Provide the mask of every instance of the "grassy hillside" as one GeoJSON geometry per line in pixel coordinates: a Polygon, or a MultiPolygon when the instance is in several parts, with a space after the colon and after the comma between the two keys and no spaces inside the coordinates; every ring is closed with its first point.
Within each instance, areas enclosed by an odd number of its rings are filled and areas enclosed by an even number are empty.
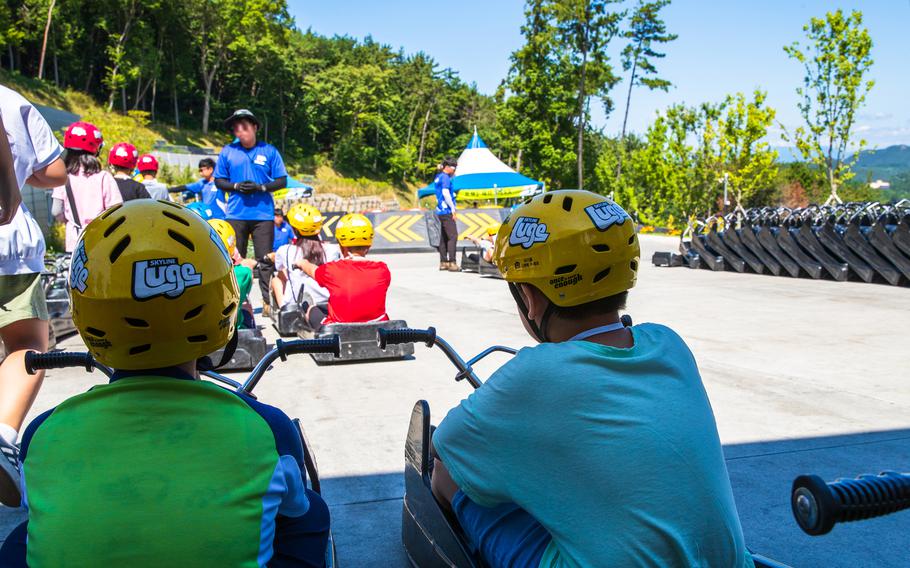
{"type": "MultiPolygon", "coordinates": [[[[85,93],[67,89],[59,89],[48,83],[0,69],[0,84],[15,90],[34,103],[61,109],[80,116],[84,120],[97,125],[104,135],[108,147],[117,141],[128,141],[136,145],[141,153],[150,152],[156,142],[161,141],[168,144],[218,148],[231,140],[228,135],[219,131],[204,134],[200,131],[178,129],[169,124],[151,122],[147,112],[131,111],[126,114],[109,111],[85,93]]],[[[295,176],[313,176],[311,182],[318,192],[333,193],[343,197],[379,196],[383,201],[395,200],[403,207],[411,207],[415,202],[416,187],[409,185],[397,185],[365,178],[347,178],[337,172],[323,160],[309,160],[306,165],[289,160],[288,169],[295,176]],[[323,165],[309,165],[315,162],[323,165]]],[[[189,169],[180,170],[164,167],[160,176],[168,183],[184,183],[195,173],[189,169]]],[[[58,132],[58,138],[62,139],[62,132],[58,132]]]]}

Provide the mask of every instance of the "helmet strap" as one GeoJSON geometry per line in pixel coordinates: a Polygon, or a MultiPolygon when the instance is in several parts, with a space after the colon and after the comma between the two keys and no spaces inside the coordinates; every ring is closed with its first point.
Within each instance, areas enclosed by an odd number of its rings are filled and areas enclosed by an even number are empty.
{"type": "Polygon", "coordinates": [[[239,334],[239,327],[235,327],[234,333],[224,348],[222,354],[220,361],[216,364],[212,361],[211,357],[207,355],[202,357],[197,360],[196,365],[197,370],[202,371],[211,371],[220,368],[229,362],[235,353],[238,344],[239,334]]]}
{"type": "Polygon", "coordinates": [[[539,342],[544,343],[550,341],[547,331],[548,323],[553,311],[553,305],[551,302],[545,310],[539,326],[533,319],[529,317],[529,310],[520,293],[518,287],[515,283],[508,282],[509,289],[519,308],[519,309],[531,330],[533,337],[539,342]]]}

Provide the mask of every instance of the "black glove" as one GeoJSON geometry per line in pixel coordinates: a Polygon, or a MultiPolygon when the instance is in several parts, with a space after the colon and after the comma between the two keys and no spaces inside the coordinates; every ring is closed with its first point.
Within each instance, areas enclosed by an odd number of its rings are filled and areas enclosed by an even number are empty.
{"type": "Polygon", "coordinates": [[[236,184],[236,189],[243,193],[252,193],[260,190],[260,185],[254,182],[250,181],[244,181],[236,184]]]}

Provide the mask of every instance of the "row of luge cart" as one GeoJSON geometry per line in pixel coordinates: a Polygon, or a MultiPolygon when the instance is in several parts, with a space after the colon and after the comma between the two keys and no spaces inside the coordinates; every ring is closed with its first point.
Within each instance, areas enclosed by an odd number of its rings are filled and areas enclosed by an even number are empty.
{"type": "Polygon", "coordinates": [[[657,252],[651,260],[656,266],[683,266],[719,271],[730,271],[842,281],[849,280],[904,285],[910,284],[910,201],[904,200],[897,203],[859,202],[828,206],[811,206],[804,208],[769,207],[738,210],[724,217],[716,216],[695,222],[685,232],[680,242],[679,253],[657,252]]]}

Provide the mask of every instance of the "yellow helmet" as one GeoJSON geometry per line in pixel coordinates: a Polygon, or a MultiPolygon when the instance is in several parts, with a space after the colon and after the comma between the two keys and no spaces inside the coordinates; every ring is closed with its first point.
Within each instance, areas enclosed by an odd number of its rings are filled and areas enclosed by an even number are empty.
{"type": "Polygon", "coordinates": [[[504,223],[496,239],[494,261],[509,283],[529,283],[540,289],[553,304],[563,307],[575,306],[625,292],[635,286],[640,256],[640,248],[632,219],[622,208],[606,197],[584,190],[561,190],[540,194],[514,210],[504,223]]]}
{"type": "Polygon", "coordinates": [[[500,223],[496,223],[498,224],[493,224],[487,227],[486,234],[489,236],[493,236],[497,235],[502,224],[500,223]]]}
{"type": "Polygon", "coordinates": [[[288,220],[291,226],[296,229],[301,236],[316,236],[320,231],[325,218],[317,208],[309,204],[298,203],[291,208],[287,215],[288,220]]]}
{"type": "Polygon", "coordinates": [[[174,203],[142,199],[114,206],[88,224],[72,255],[70,278],[72,312],[75,325],[97,361],[118,369],[134,370],[159,368],[192,361],[223,347],[234,333],[239,296],[237,284],[227,252],[216,232],[196,214],[174,203]]]}
{"type": "Polygon", "coordinates": [[[226,221],[222,219],[210,219],[208,222],[220,238],[223,245],[227,251],[233,265],[233,259],[236,249],[236,234],[232,226],[226,221]]]}
{"type": "Polygon", "coordinates": [[[340,219],[335,226],[335,236],[339,244],[346,247],[368,246],[372,246],[374,232],[372,224],[368,218],[361,214],[347,214],[340,219]]]}

